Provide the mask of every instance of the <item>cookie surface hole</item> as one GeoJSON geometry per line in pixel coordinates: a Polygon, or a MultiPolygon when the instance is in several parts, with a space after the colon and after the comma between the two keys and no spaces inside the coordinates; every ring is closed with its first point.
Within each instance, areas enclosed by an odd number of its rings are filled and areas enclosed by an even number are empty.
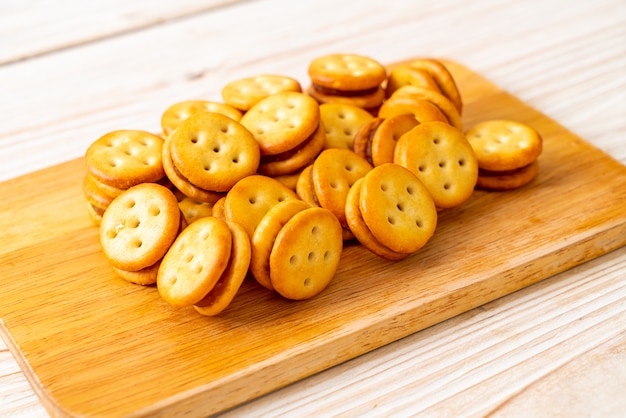
{"type": "Polygon", "coordinates": [[[396,208],[397,206],[397,208],[400,212],[404,211],[404,207],[402,203],[397,203],[396,208]]]}
{"type": "Polygon", "coordinates": [[[465,160],[463,159],[459,159],[458,161],[458,165],[462,167],[463,166],[465,165],[465,160]]]}
{"type": "Polygon", "coordinates": [[[303,282],[304,287],[309,288],[312,286],[312,282],[311,278],[306,278],[303,282]]]}
{"type": "Polygon", "coordinates": [[[313,235],[317,235],[319,232],[319,228],[317,226],[313,226],[311,230],[311,234],[313,235]]]}
{"type": "Polygon", "coordinates": [[[138,219],[134,218],[130,220],[129,219],[128,226],[131,228],[138,228],[140,224],[140,221],[138,219]]]}
{"type": "Polygon", "coordinates": [[[414,194],[414,190],[413,186],[407,186],[406,188],[406,192],[410,195],[413,195],[414,194]]]}
{"type": "Polygon", "coordinates": [[[449,183],[445,183],[443,186],[443,187],[445,190],[449,190],[451,188],[451,184],[449,183]]]}
{"type": "Polygon", "coordinates": [[[126,206],[127,208],[132,209],[136,204],[136,203],[133,199],[127,201],[126,206]]]}
{"type": "Polygon", "coordinates": [[[156,216],[160,215],[161,211],[159,207],[154,205],[152,205],[149,209],[148,213],[152,216],[156,216]]]}
{"type": "Polygon", "coordinates": [[[392,225],[396,224],[395,223],[395,218],[391,216],[390,215],[387,219],[388,223],[392,225]]]}
{"type": "Polygon", "coordinates": [[[134,248],[138,248],[137,249],[142,247],[143,243],[139,238],[136,238],[132,240],[130,245],[134,248]]]}
{"type": "Polygon", "coordinates": [[[331,256],[331,255],[330,251],[325,251],[323,255],[323,259],[326,261],[330,260],[331,256]]]}
{"type": "Polygon", "coordinates": [[[292,255],[289,259],[289,263],[292,265],[296,265],[298,261],[298,257],[296,255],[292,255]]]}
{"type": "Polygon", "coordinates": [[[446,163],[445,161],[442,161],[438,163],[438,166],[441,168],[445,167],[446,163]]]}
{"type": "Polygon", "coordinates": [[[315,258],[315,253],[313,252],[309,252],[307,258],[307,259],[310,263],[314,262],[316,257],[315,258]]]}

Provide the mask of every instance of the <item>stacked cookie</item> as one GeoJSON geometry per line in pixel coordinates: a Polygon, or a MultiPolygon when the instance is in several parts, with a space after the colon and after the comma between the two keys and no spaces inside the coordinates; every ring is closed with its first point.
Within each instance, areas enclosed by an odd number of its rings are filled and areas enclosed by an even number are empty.
{"type": "Polygon", "coordinates": [[[108,133],[99,138],[90,145],[86,151],[85,158],[87,172],[83,181],[82,190],[87,202],[88,213],[94,223],[99,224],[106,209],[115,198],[130,187],[143,183],[159,182],[164,183],[168,182],[163,169],[162,158],[163,139],[151,133],[139,130],[117,130],[108,133]]]}
{"type": "Polygon", "coordinates": [[[310,62],[308,69],[311,84],[306,92],[320,103],[343,103],[359,107],[375,113],[385,98],[385,92],[383,85],[387,77],[386,68],[381,64],[372,58],[355,54],[330,54],[315,59],[310,62]]]}
{"type": "Polygon", "coordinates": [[[527,124],[521,122],[508,120],[488,120],[475,125],[465,133],[475,153],[478,163],[479,170],[477,182],[478,187],[491,190],[509,190],[524,186],[529,183],[536,177],[538,170],[538,164],[537,159],[542,151],[542,139],[538,132],[527,124]]]}

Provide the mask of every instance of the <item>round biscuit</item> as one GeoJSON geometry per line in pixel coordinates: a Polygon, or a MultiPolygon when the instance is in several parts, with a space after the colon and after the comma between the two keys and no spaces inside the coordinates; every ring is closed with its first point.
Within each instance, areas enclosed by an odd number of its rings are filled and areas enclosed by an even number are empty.
{"type": "Polygon", "coordinates": [[[536,160],[542,151],[542,139],[537,131],[525,123],[509,120],[488,120],[477,124],[467,130],[466,136],[474,151],[480,168],[493,171],[500,171],[511,170],[526,166],[536,160]]]}
{"type": "Polygon", "coordinates": [[[281,92],[262,99],[243,115],[240,123],[249,130],[259,144],[261,155],[269,155],[278,154],[293,149],[308,138],[318,128],[320,119],[319,106],[315,100],[305,94],[296,92],[281,92]]]}
{"type": "Polygon", "coordinates": [[[280,154],[270,155],[261,157],[261,162],[257,171],[260,174],[275,177],[296,172],[311,163],[323,149],[326,137],[324,126],[320,120],[319,126],[309,138],[295,148],[280,154]]]}
{"type": "Polygon", "coordinates": [[[340,261],[343,248],[343,239],[341,226],[334,215],[324,208],[314,207],[300,211],[291,217],[278,233],[271,250],[269,261],[270,280],[274,289],[283,297],[294,300],[303,300],[311,298],[317,295],[326,288],[335,275],[340,261]]]}
{"type": "Polygon", "coordinates": [[[355,54],[330,54],[313,59],[310,63],[308,69],[308,73],[311,80],[314,84],[328,88],[340,90],[355,91],[370,89],[378,86],[386,79],[387,75],[385,67],[377,61],[369,57],[355,54]]]}
{"type": "Polygon", "coordinates": [[[362,108],[351,105],[339,103],[327,103],[319,105],[321,119],[326,131],[326,140],[324,146],[325,149],[332,148],[338,148],[353,149],[353,144],[354,138],[360,127],[374,118],[372,114],[362,108]]]}
{"type": "Polygon", "coordinates": [[[374,254],[382,258],[393,261],[397,261],[407,257],[410,254],[396,252],[385,246],[376,239],[367,226],[364,221],[360,209],[360,195],[363,178],[356,181],[349,191],[346,200],[345,212],[350,231],[363,247],[374,254]]]}
{"type": "Polygon", "coordinates": [[[250,264],[250,270],[253,276],[259,284],[268,289],[273,291],[273,287],[270,280],[269,261],[270,255],[276,236],[280,230],[292,216],[301,211],[310,207],[305,201],[291,199],[281,202],[270,208],[259,222],[255,230],[251,240],[252,252],[252,258],[250,264]]]}
{"type": "Polygon", "coordinates": [[[214,217],[204,217],[192,223],[180,233],[163,258],[157,274],[157,288],[160,295],[166,302],[175,307],[191,306],[201,301],[213,288],[226,268],[231,256],[232,234],[227,222],[214,217]]]}
{"type": "Polygon", "coordinates": [[[378,113],[379,117],[387,119],[404,114],[412,115],[420,123],[435,121],[439,121],[449,123],[448,119],[442,111],[433,102],[426,100],[413,97],[412,96],[394,96],[385,101],[381,106],[378,113]]]}
{"type": "Polygon", "coordinates": [[[249,268],[251,257],[251,247],[249,238],[245,230],[238,224],[231,222],[227,222],[232,234],[232,238],[231,255],[228,264],[226,268],[215,285],[203,299],[193,305],[195,310],[199,313],[206,316],[214,316],[219,314],[225,310],[231,303],[246,277],[249,268]]]}
{"type": "Polygon", "coordinates": [[[226,116],[215,113],[196,113],[183,122],[168,138],[171,158],[175,167],[187,181],[201,189],[220,192],[226,192],[239,180],[256,172],[260,162],[260,152],[257,142],[250,132],[238,122],[226,116]]]}
{"type": "Polygon", "coordinates": [[[255,229],[259,222],[268,210],[276,204],[285,200],[294,199],[299,199],[295,192],[273,178],[261,175],[253,175],[245,178],[236,183],[226,195],[224,202],[224,215],[225,219],[238,223],[243,226],[251,240],[255,229]]]}
{"type": "Polygon", "coordinates": [[[345,215],[345,205],[346,197],[350,188],[356,180],[362,177],[372,169],[372,165],[352,151],[346,149],[332,148],[323,151],[314,162],[311,174],[312,183],[314,192],[319,205],[331,211],[337,218],[343,227],[348,227],[345,215]]]}
{"type": "Polygon", "coordinates": [[[319,206],[315,196],[312,184],[311,172],[312,168],[312,164],[303,169],[298,178],[296,185],[296,193],[300,199],[306,202],[311,206],[319,206]]]}
{"type": "Polygon", "coordinates": [[[406,65],[402,65],[395,68],[390,71],[387,79],[386,90],[386,96],[389,97],[399,88],[406,85],[411,85],[424,87],[436,91],[441,92],[437,84],[431,76],[425,71],[406,65]]]}
{"type": "Polygon", "coordinates": [[[199,201],[188,196],[177,190],[174,193],[178,201],[179,206],[187,223],[191,223],[200,218],[213,215],[213,204],[211,203],[199,201]]]}
{"type": "Polygon", "coordinates": [[[409,170],[399,165],[391,163],[387,163],[376,167],[364,175],[361,187],[359,204],[362,217],[371,233],[380,243],[394,251],[402,253],[414,253],[423,247],[433,235],[437,224],[437,210],[429,191],[417,177],[409,170]]]}
{"type": "Polygon", "coordinates": [[[167,137],[163,146],[162,160],[165,173],[167,177],[176,188],[185,195],[193,199],[211,204],[222,198],[226,194],[218,192],[202,189],[192,184],[185,178],[182,175],[174,165],[171,158],[170,145],[170,137],[167,137]]]}
{"type": "Polygon", "coordinates": [[[461,114],[452,102],[444,95],[435,91],[423,87],[407,85],[396,90],[389,100],[398,97],[406,97],[429,101],[433,104],[438,107],[445,117],[449,124],[460,130],[463,128],[461,114]]]}
{"type": "Polygon", "coordinates": [[[88,172],[101,182],[110,186],[123,189],[142,183],[159,181],[165,175],[162,165],[162,156],[163,138],[145,131],[137,130],[118,130],[107,133],[95,141],[86,149],[85,158],[88,172]]]}
{"type": "Polygon", "coordinates": [[[460,115],[462,112],[462,107],[463,107],[461,94],[452,75],[444,64],[439,60],[432,58],[421,58],[411,62],[409,65],[413,68],[426,72],[433,78],[443,95],[445,95],[454,105],[460,115]]]}
{"type": "Polygon", "coordinates": [[[300,83],[295,79],[287,76],[271,74],[265,74],[256,76],[243,78],[232,81],[226,84],[223,88],[221,93],[224,101],[234,107],[244,112],[249,110],[260,100],[268,96],[282,92],[302,92],[300,83]]]}
{"type": "Polygon", "coordinates": [[[201,112],[219,113],[238,121],[242,117],[242,112],[236,108],[228,104],[204,100],[187,100],[179,102],[173,104],[166,109],[162,115],[161,120],[161,127],[164,136],[168,136],[181,124],[192,115],[201,112]]]}
{"type": "Polygon", "coordinates": [[[113,200],[104,213],[100,222],[99,237],[104,255],[113,267],[128,271],[137,271],[153,265],[162,258],[178,234],[181,215],[175,195],[166,187],[153,183],[143,183],[130,188],[113,200]]]}
{"type": "Polygon", "coordinates": [[[478,165],[472,148],[461,131],[448,124],[441,122],[427,122],[417,126],[401,136],[396,145],[394,152],[394,162],[410,170],[425,184],[438,208],[447,208],[459,205],[467,200],[472,194],[476,183],[478,172],[478,165]]]}

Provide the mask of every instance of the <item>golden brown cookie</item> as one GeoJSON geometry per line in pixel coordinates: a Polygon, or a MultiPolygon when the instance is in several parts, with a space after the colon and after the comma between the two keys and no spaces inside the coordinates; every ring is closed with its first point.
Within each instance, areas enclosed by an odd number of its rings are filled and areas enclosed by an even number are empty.
{"type": "Polygon", "coordinates": [[[323,125],[320,120],[318,127],[309,138],[294,148],[279,154],[269,155],[262,156],[258,171],[259,174],[275,177],[290,174],[301,170],[312,162],[322,150],[325,143],[326,133],[323,125]]]}
{"type": "Polygon", "coordinates": [[[191,223],[200,218],[213,215],[213,204],[211,203],[203,202],[192,198],[185,195],[177,189],[174,193],[178,201],[179,206],[187,223],[191,223]]]}
{"type": "Polygon", "coordinates": [[[137,271],[128,271],[114,267],[113,266],[113,271],[121,278],[131,283],[147,286],[156,283],[157,274],[160,264],[160,259],[158,262],[151,266],[142,269],[137,271]]]}
{"type": "Polygon", "coordinates": [[[466,136],[474,150],[480,168],[491,171],[503,171],[512,170],[529,165],[538,158],[542,151],[542,139],[538,132],[527,124],[510,120],[490,120],[476,124],[466,132],[466,136]]]}
{"type": "Polygon", "coordinates": [[[281,201],[292,199],[298,199],[296,193],[278,181],[270,177],[259,175],[252,175],[241,180],[230,189],[224,201],[224,215],[225,219],[242,225],[251,239],[258,223],[269,209],[281,201]]]}
{"type": "Polygon", "coordinates": [[[90,145],[86,151],[85,158],[88,172],[101,182],[110,186],[121,189],[126,189],[137,184],[149,182],[156,182],[165,176],[162,164],[162,155],[163,139],[151,133],[139,130],[117,130],[108,133],[99,138],[90,145]]]}
{"type": "Polygon", "coordinates": [[[431,76],[436,83],[443,95],[444,95],[453,103],[459,114],[461,114],[463,105],[460,92],[452,75],[447,68],[444,63],[439,60],[432,58],[421,58],[411,62],[409,65],[414,68],[425,72],[431,76]]]}
{"type": "Polygon", "coordinates": [[[387,163],[393,162],[393,157],[396,144],[399,138],[404,134],[419,124],[419,123],[412,114],[401,114],[386,119],[378,118],[378,123],[357,134],[358,140],[355,137],[355,152],[360,155],[365,157],[374,166],[378,166],[387,163]]]}
{"type": "Polygon", "coordinates": [[[100,241],[104,255],[113,267],[128,271],[137,271],[153,265],[163,257],[179,232],[181,213],[175,195],[168,189],[163,186],[152,183],[145,183],[131,187],[112,201],[103,215],[100,225],[100,241]]]}
{"type": "Polygon", "coordinates": [[[399,165],[391,163],[387,163],[374,168],[365,175],[361,186],[359,203],[362,218],[374,237],[383,245],[393,251],[401,253],[414,253],[423,247],[433,235],[437,224],[437,210],[429,191],[419,179],[409,170],[399,165]]]}
{"type": "Polygon", "coordinates": [[[313,207],[298,212],[290,218],[278,233],[274,242],[269,259],[270,280],[274,289],[282,296],[289,299],[300,300],[312,298],[324,290],[335,276],[341,257],[343,246],[342,228],[334,215],[328,210],[318,207],[313,207]]]}
{"type": "Polygon", "coordinates": [[[174,307],[180,307],[191,306],[199,302],[211,291],[222,275],[228,264],[231,256],[232,234],[228,224],[223,220],[213,217],[204,217],[192,223],[180,233],[163,258],[157,274],[157,286],[159,293],[164,300],[174,307]]]}
{"type": "Polygon", "coordinates": [[[312,135],[319,126],[320,116],[318,103],[310,97],[302,93],[292,92],[284,92],[269,96],[259,101],[242,117],[241,122],[254,136],[260,147],[261,155],[276,155],[294,149],[312,135]]]}
{"type": "Polygon", "coordinates": [[[343,227],[348,226],[345,216],[345,203],[347,194],[350,188],[358,178],[362,177],[372,169],[372,165],[352,151],[346,149],[332,148],[323,151],[314,162],[311,171],[311,180],[316,199],[320,206],[330,210],[337,218],[343,227]]]}
{"type": "Polygon", "coordinates": [[[235,80],[228,83],[222,88],[222,99],[228,104],[244,112],[249,110],[258,102],[264,98],[271,95],[283,92],[301,92],[302,90],[299,82],[295,79],[284,75],[268,74],[254,76],[235,80]]]}
{"type": "Polygon", "coordinates": [[[403,86],[408,85],[418,86],[441,92],[437,84],[431,76],[425,71],[406,65],[402,65],[391,70],[388,77],[386,87],[386,97],[390,97],[397,89],[403,86]]]}
{"type": "Polygon", "coordinates": [[[387,75],[384,66],[372,58],[355,54],[331,54],[319,57],[311,61],[308,68],[308,74],[314,86],[343,91],[361,91],[378,87],[385,80],[387,75]]]}
{"type": "Polygon", "coordinates": [[[230,304],[234,298],[246,277],[249,268],[251,257],[251,247],[249,238],[242,226],[232,222],[227,222],[232,234],[232,240],[231,253],[228,264],[226,268],[215,285],[203,299],[193,305],[195,310],[201,314],[207,316],[214,316],[219,314],[225,310],[230,304]]]}
{"type": "Polygon", "coordinates": [[[311,164],[303,169],[298,178],[296,185],[296,193],[300,199],[306,202],[311,206],[319,206],[313,190],[311,174],[312,166],[311,164]]]}
{"type": "Polygon", "coordinates": [[[168,136],[174,130],[184,121],[190,116],[196,113],[203,112],[219,113],[229,117],[237,121],[242,117],[242,112],[236,108],[228,104],[204,100],[185,100],[187,101],[178,102],[168,107],[162,115],[161,120],[161,124],[163,135],[168,136]]]}
{"type": "Polygon", "coordinates": [[[373,119],[372,114],[360,107],[339,103],[326,103],[319,106],[322,123],[326,130],[326,138],[324,148],[336,148],[353,149],[353,141],[356,134],[362,125],[373,119]]]}
{"type": "Polygon", "coordinates": [[[273,291],[273,287],[270,280],[269,261],[271,251],[277,234],[291,217],[300,211],[311,207],[302,200],[291,199],[278,203],[269,209],[259,222],[255,230],[251,240],[252,252],[252,257],[250,265],[250,270],[253,276],[259,284],[268,289],[273,291]]]}
{"type": "Polygon", "coordinates": [[[195,200],[212,204],[224,196],[224,193],[202,189],[192,184],[185,178],[182,175],[174,165],[171,158],[170,145],[170,136],[165,141],[163,148],[162,159],[163,167],[167,177],[178,190],[185,195],[195,200]]]}
{"type": "Polygon", "coordinates": [[[397,261],[407,257],[409,253],[402,253],[394,251],[380,243],[373,235],[363,220],[360,208],[360,195],[363,178],[359,178],[350,189],[347,196],[345,209],[346,217],[350,230],[363,247],[367,249],[374,254],[382,258],[393,261],[397,261]]]}
{"type": "Polygon", "coordinates": [[[434,104],[430,101],[408,96],[397,95],[391,97],[382,104],[378,113],[379,117],[387,119],[397,116],[407,114],[411,115],[420,123],[435,121],[439,121],[449,123],[448,119],[442,111],[434,104]]]}
{"type": "Polygon", "coordinates": [[[168,138],[170,155],[173,164],[177,171],[191,184],[201,189],[218,192],[227,192],[237,181],[256,172],[260,161],[260,152],[259,147],[255,139],[249,131],[237,121],[223,115],[215,113],[196,113],[183,122],[168,138]]]}
{"type": "MultiPolygon", "coordinates": [[[[428,101],[435,105],[443,113],[449,124],[460,130],[463,130],[461,115],[453,103],[444,95],[435,91],[426,88],[415,86],[407,85],[396,90],[390,99],[398,97],[405,97],[428,101]]],[[[419,116],[415,115],[417,119],[419,116]]]]}
{"type": "Polygon", "coordinates": [[[432,195],[435,205],[439,208],[447,208],[459,205],[467,200],[472,194],[476,183],[478,172],[477,161],[472,148],[462,132],[451,125],[441,122],[428,122],[419,125],[400,137],[394,151],[394,162],[410,170],[422,181],[432,195]]]}

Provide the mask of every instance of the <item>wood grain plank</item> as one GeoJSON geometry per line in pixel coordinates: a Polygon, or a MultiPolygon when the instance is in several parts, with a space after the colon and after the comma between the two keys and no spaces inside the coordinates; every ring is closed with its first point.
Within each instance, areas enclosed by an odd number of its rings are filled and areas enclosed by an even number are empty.
{"type": "Polygon", "coordinates": [[[130,2],[117,0],[110,0],[87,3],[75,0],[59,0],[52,2],[51,1],[3,2],[0,29],[0,66],[69,48],[143,29],[147,27],[209,11],[233,3],[238,0],[180,0],[175,2],[159,0],[147,1],[142,0],[130,2]]]}
{"type": "MultiPolygon", "coordinates": [[[[80,159],[55,167],[1,184],[6,195],[14,195],[13,190],[26,190],[11,203],[18,212],[29,205],[35,194],[51,213],[63,212],[67,219],[38,236],[34,227],[29,241],[19,241],[4,253],[0,273],[5,279],[0,305],[5,330],[15,342],[14,349],[24,358],[25,374],[32,379],[46,407],[61,414],[187,413],[200,415],[217,411],[258,396],[461,313],[626,244],[626,213],[622,210],[626,195],[626,168],[557,124],[462,66],[449,63],[466,99],[466,121],[498,117],[511,118],[532,124],[543,135],[545,147],[540,162],[540,176],[532,186],[509,193],[476,192],[466,205],[442,213],[436,234],[419,255],[394,264],[378,259],[359,246],[347,246],[336,278],[324,294],[301,304],[287,302],[248,281],[225,316],[212,320],[166,306],[154,289],[130,285],[115,277],[101,254],[95,230],[86,217],[78,184],[83,173],[80,159]],[[577,210],[563,212],[563,197],[577,210]],[[526,214],[519,222],[509,222],[522,211],[526,214]],[[22,185],[37,181],[41,190],[22,185]],[[153,384],[167,378],[168,385],[153,384]],[[29,279],[11,280],[16,274],[29,279]],[[88,355],[90,368],[83,368],[88,355]],[[56,198],[60,186],[63,198],[56,198]],[[365,277],[369,286],[360,285],[365,277]]],[[[445,381],[454,377],[444,366],[445,381]]]]}

